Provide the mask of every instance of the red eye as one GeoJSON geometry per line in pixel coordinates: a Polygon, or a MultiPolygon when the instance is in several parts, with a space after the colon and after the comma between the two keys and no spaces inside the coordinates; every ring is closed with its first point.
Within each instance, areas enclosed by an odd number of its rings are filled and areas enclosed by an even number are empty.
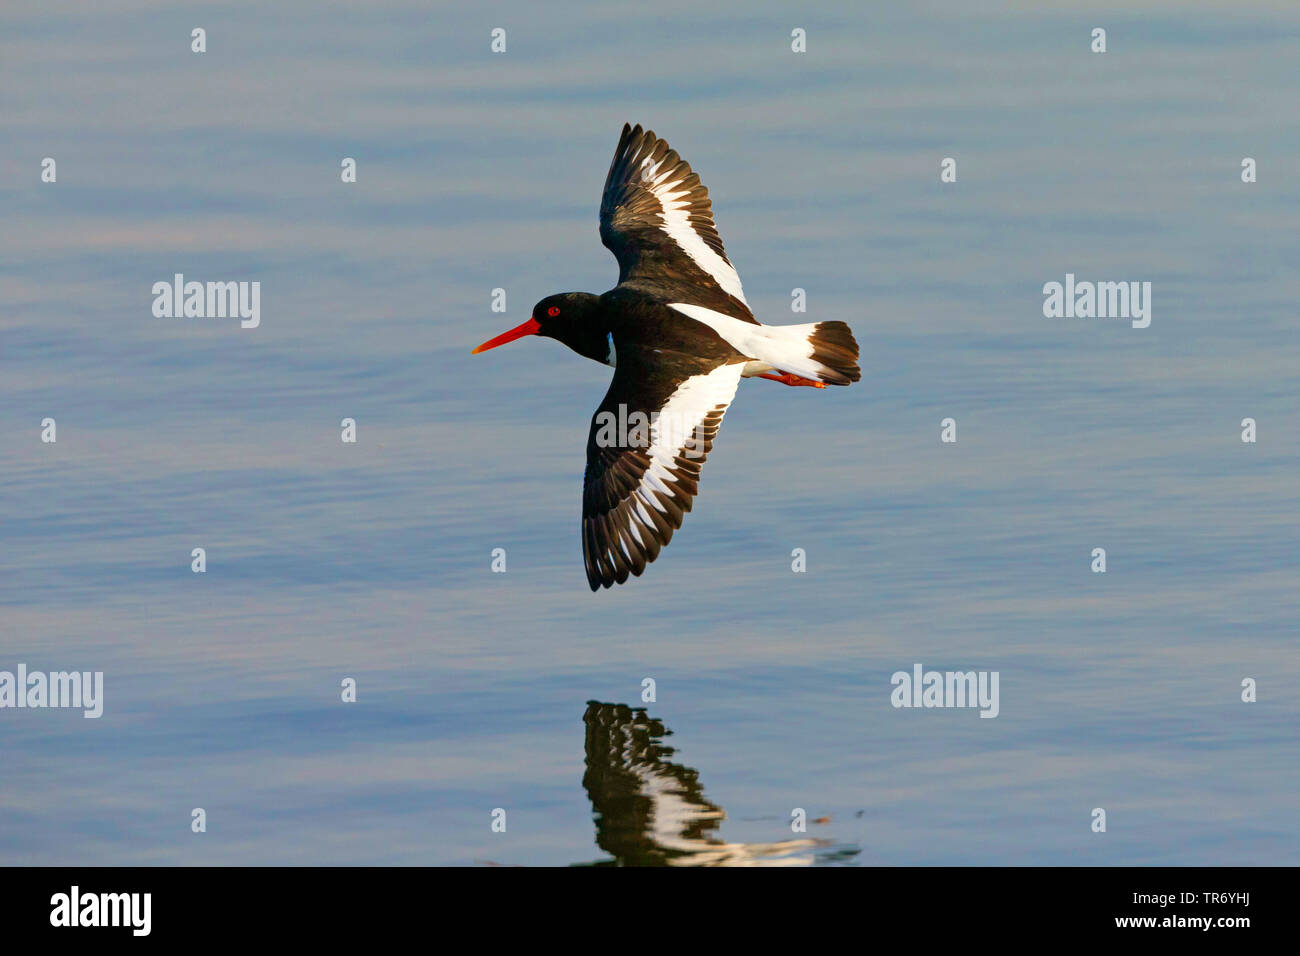
{"type": "Polygon", "coordinates": [[[559,307],[552,306],[547,309],[548,316],[553,317],[557,316],[561,313],[559,307]]]}

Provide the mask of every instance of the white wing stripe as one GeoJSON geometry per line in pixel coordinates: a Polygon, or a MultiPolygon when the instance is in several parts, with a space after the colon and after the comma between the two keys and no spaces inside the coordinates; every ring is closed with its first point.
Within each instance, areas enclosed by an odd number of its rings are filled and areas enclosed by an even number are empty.
{"type": "Polygon", "coordinates": [[[661,205],[662,230],[707,274],[726,292],[748,306],[738,274],[732,266],[703,241],[689,224],[689,202],[683,199],[689,195],[689,190],[673,191],[683,180],[667,184],[668,173],[658,173],[659,165],[647,157],[642,163],[642,179],[661,205]]]}
{"type": "Polygon", "coordinates": [[[712,433],[735,394],[746,363],[738,362],[719,366],[681,381],[651,418],[648,445],[637,449],[647,462],[636,485],[620,496],[617,504],[602,513],[609,516],[608,526],[593,516],[584,518],[584,547],[593,588],[611,579],[625,580],[628,568],[644,567],[671,533],[660,529],[681,527],[681,514],[689,509],[698,469],[685,464],[693,457],[702,459],[706,452],[702,427],[708,421],[712,433]],[[655,518],[655,510],[665,517],[655,518]]]}
{"type": "Polygon", "coordinates": [[[628,521],[628,525],[633,537],[635,538],[636,544],[643,548],[646,546],[640,532],[640,524],[634,515],[632,520],[628,521]]]}
{"type": "Polygon", "coordinates": [[[721,365],[707,373],[690,377],[677,387],[652,422],[648,453],[650,463],[635,493],[644,500],[656,504],[647,489],[656,489],[675,498],[668,483],[677,484],[669,469],[675,467],[677,456],[689,457],[691,451],[682,452],[686,443],[693,440],[696,430],[715,409],[721,406],[725,409],[734,397],[744,367],[740,364],[721,365]]]}
{"type": "MultiPolygon", "coordinates": [[[[672,481],[671,476],[663,475],[663,467],[661,461],[655,456],[642,479],[642,484],[648,484],[654,489],[671,497],[674,491],[665,484],[665,480],[672,481]]],[[[658,455],[659,449],[652,446],[651,455],[658,455]]]]}
{"type": "Polygon", "coordinates": [[[649,504],[662,514],[668,514],[668,508],[647,492],[643,486],[639,486],[636,490],[636,495],[649,504]]]}
{"type": "Polygon", "coordinates": [[[643,496],[638,488],[636,499],[635,497],[634,502],[637,516],[641,522],[649,528],[653,527],[653,522],[647,510],[643,501],[643,496]]]}

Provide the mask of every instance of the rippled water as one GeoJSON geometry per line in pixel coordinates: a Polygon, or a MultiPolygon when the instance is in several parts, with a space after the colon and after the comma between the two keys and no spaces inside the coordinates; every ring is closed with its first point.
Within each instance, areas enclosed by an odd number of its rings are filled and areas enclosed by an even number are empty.
{"type": "Polygon", "coordinates": [[[823,863],[1297,864],[1300,573],[1297,411],[1300,16],[1292,5],[1174,4],[1076,14],[1063,9],[751,3],[718,10],[672,1],[651,7],[496,5],[117,4],[112,12],[56,3],[0,13],[1,88],[0,379],[0,669],[104,671],[105,714],[0,709],[0,861],[7,863],[445,863],[738,862],[735,847],[814,841],[769,855],[823,863]],[[695,513],[644,579],[596,596],[586,590],[577,531],[586,429],[609,372],[548,342],[527,341],[471,359],[470,347],[518,321],[547,292],[608,289],[617,269],[595,233],[599,188],[623,121],[647,123],[689,159],[711,191],[721,233],[758,316],[772,323],[845,319],[863,344],[863,383],[824,391],[745,382],[709,459],[695,513]],[[915,665],[1000,672],[1000,715],[892,708],[890,675],[915,665]],[[1041,287],[1065,277],[1153,282],[1153,324],[1043,318],[1041,287]],[[151,286],[180,272],[193,279],[261,281],[262,323],[153,317],[151,286]],[[593,746],[590,699],[647,710],[610,710],[637,747],[593,746]],[[1088,53],[1090,29],[1107,26],[1109,53],[1088,53]],[[341,157],[358,158],[358,183],[339,183],[341,157]],[[942,157],[958,159],[958,182],[939,184],[942,157]],[[1259,182],[1240,183],[1241,157],[1258,160],[1259,182]],[[189,52],[192,27],[208,30],[208,53],[189,52]],[[1092,548],[1107,549],[1107,574],[1089,573],[1092,548]],[[789,312],[794,287],[807,289],[808,315],[789,312]],[[959,442],[939,443],[939,420],[952,416],[959,442]],[[357,444],[338,441],[343,417],[358,421],[357,444]],[[491,549],[507,549],[508,573],[490,573],[491,549]],[[1258,443],[1239,441],[1242,418],[1258,420],[1258,443]],[[790,53],[792,28],[807,29],[808,53],[790,53]],[[207,549],[207,573],[190,573],[191,548],[207,549]],[[1108,833],[1090,832],[1092,808],[1107,808],[1108,833]],[[57,159],[57,184],[39,182],[44,156],[57,159]],[[496,26],[507,29],[507,54],[487,50],[496,26]],[[38,440],[44,417],[57,419],[57,444],[38,440]],[[339,703],[344,677],[357,679],[357,703],[339,703]],[[1258,679],[1258,703],[1239,701],[1245,677],[1258,679]],[[507,289],[507,314],[489,311],[493,288],[507,289]],[[189,831],[193,807],[206,809],[207,833],[189,831]],[[791,573],[792,549],[807,551],[808,573],[791,573]],[[792,834],[792,808],[819,822],[792,834]]]}

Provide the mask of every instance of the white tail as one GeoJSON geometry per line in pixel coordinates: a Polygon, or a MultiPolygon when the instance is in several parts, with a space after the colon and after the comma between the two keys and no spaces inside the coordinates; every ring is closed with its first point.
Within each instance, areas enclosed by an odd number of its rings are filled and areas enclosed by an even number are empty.
{"type": "MultiPolygon", "coordinates": [[[[775,370],[835,385],[846,385],[860,380],[861,375],[857,362],[859,350],[848,324],[839,321],[783,326],[770,326],[746,322],[700,306],[672,303],[672,308],[711,327],[738,352],[775,370]]],[[[746,369],[745,375],[757,375],[766,369],[755,367],[746,369]]]]}

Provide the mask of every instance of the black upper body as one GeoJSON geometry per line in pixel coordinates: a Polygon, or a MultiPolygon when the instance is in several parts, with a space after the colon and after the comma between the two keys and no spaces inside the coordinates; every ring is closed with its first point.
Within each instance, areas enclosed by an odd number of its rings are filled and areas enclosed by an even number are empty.
{"type": "Polygon", "coordinates": [[[634,350],[647,350],[659,356],[655,363],[665,378],[680,380],[683,372],[695,375],[702,367],[697,361],[688,361],[679,369],[680,360],[706,359],[705,370],[721,363],[744,358],[711,328],[669,307],[666,299],[621,285],[599,296],[582,292],[556,294],[543,299],[534,306],[532,316],[539,326],[538,335],[555,339],[579,354],[598,362],[617,366],[617,356],[630,356],[634,350]]]}

